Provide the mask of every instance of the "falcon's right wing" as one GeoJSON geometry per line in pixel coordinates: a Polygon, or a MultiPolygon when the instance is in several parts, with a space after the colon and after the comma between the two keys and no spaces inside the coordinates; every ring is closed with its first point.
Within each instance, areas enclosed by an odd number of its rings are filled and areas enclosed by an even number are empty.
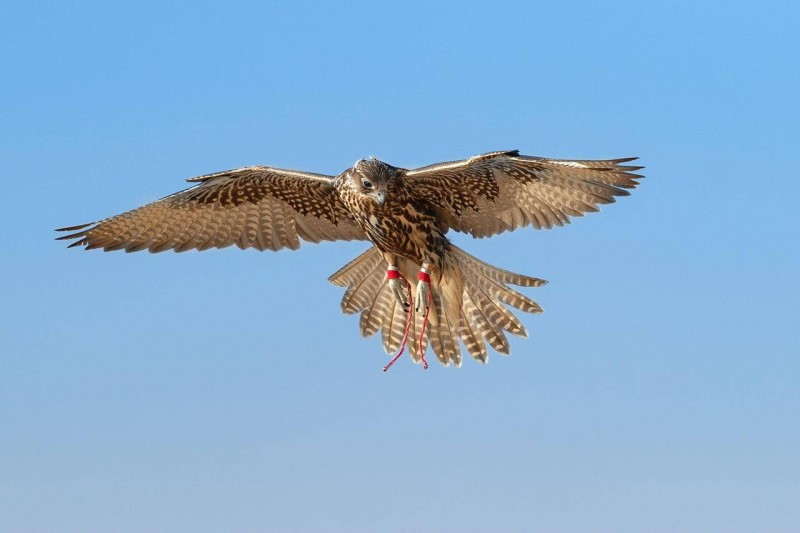
{"type": "Polygon", "coordinates": [[[94,223],[64,228],[57,231],[77,231],[58,239],[78,239],[69,246],[83,246],[87,249],[101,248],[106,251],[123,249],[128,252],[143,250],[159,252],[171,249],[179,252],[194,249],[221,248],[235,244],[242,249],[252,247],[261,250],[295,249],[299,247],[299,238],[310,242],[363,239],[368,237],[356,224],[339,198],[330,176],[261,166],[253,166],[188,179],[198,185],[139,208],[94,223]]]}
{"type": "Polygon", "coordinates": [[[520,155],[517,150],[486,153],[465,160],[438,164],[406,171],[403,180],[415,197],[433,204],[444,227],[471,234],[476,237],[485,237],[531,225],[537,229],[547,229],[569,223],[569,217],[580,216],[587,212],[598,211],[598,205],[614,202],[616,197],[630,194],[628,190],[636,187],[642,176],[634,172],[644,167],[626,164],[637,158],[627,158],[608,160],[560,160],[520,155]]]}

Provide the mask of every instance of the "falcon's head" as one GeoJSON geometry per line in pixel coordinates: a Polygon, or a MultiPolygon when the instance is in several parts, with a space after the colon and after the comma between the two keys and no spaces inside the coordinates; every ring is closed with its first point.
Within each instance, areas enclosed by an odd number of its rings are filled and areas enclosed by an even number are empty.
{"type": "Polygon", "coordinates": [[[361,159],[357,161],[347,174],[348,185],[359,194],[370,197],[379,205],[383,205],[387,198],[389,181],[396,177],[398,169],[373,157],[365,159],[361,159]]]}

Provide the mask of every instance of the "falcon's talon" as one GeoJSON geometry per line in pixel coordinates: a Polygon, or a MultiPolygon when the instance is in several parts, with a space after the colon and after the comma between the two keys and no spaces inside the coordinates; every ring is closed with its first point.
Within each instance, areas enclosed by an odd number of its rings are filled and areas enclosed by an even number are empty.
{"type": "Polygon", "coordinates": [[[403,308],[407,312],[410,305],[408,301],[404,284],[403,280],[400,278],[390,278],[388,284],[396,300],[403,308]]]}
{"type": "Polygon", "coordinates": [[[415,310],[418,313],[423,312],[423,307],[426,316],[430,307],[430,282],[428,281],[419,280],[416,287],[415,310]]]}

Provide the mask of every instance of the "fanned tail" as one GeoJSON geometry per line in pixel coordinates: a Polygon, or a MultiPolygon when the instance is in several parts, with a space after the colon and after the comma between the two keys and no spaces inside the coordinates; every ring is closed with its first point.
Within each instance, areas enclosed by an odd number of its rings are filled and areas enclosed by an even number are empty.
{"type": "MultiPolygon", "coordinates": [[[[510,346],[505,333],[527,338],[527,329],[506,305],[526,312],[539,313],[543,311],[537,302],[507,286],[538,287],[544,285],[546,280],[520,275],[498,268],[480,260],[451,244],[447,249],[442,272],[433,274],[431,283],[432,303],[425,332],[421,342],[423,316],[417,313],[409,326],[408,315],[396,301],[386,279],[386,266],[380,253],[374,246],[343,267],[328,279],[334,284],[346,288],[341,304],[342,311],[347,314],[361,313],[359,325],[363,336],[370,336],[380,331],[384,350],[391,355],[399,349],[408,325],[408,350],[414,362],[419,362],[429,343],[439,361],[444,365],[460,366],[462,362],[460,343],[472,357],[484,364],[488,359],[487,343],[500,354],[509,354],[510,346]]],[[[398,269],[410,285],[410,294],[415,294],[419,265],[407,259],[399,259],[398,269]]]]}

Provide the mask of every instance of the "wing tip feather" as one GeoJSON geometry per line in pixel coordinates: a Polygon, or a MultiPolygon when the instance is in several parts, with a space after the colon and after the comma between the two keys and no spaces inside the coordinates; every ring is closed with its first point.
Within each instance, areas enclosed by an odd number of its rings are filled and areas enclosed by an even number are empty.
{"type": "Polygon", "coordinates": [[[72,248],[80,246],[87,245],[88,244],[88,240],[84,238],[68,245],[67,248],[72,248]]]}
{"type": "Polygon", "coordinates": [[[89,222],[91,223],[87,223],[73,226],[58,228],[55,229],[55,231],[60,232],[71,231],[80,230],[89,227],[96,223],[94,222],[89,222]]]}

